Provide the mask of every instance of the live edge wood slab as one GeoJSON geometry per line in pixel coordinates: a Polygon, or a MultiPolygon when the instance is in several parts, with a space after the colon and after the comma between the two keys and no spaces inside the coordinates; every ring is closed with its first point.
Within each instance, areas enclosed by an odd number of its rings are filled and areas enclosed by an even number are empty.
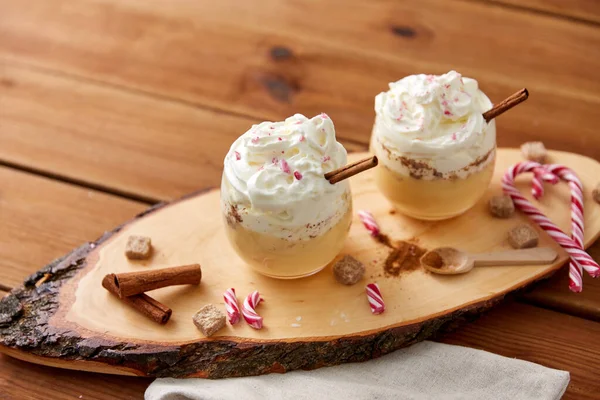
{"type": "MultiPolygon", "coordinates": [[[[193,194],[172,203],[157,205],[91,243],[87,243],[35,273],[0,302],[0,351],[26,361],[59,367],[107,373],[162,377],[195,377],[220,378],[315,368],[370,359],[422,340],[471,320],[500,301],[508,294],[553,274],[568,258],[543,232],[540,245],[555,247],[561,256],[553,265],[541,266],[479,268],[465,275],[448,277],[428,274],[421,269],[401,272],[398,276],[385,275],[383,265],[393,249],[372,239],[356,218],[343,254],[352,254],[367,265],[365,281],[347,288],[336,283],[329,267],[317,275],[297,281],[280,281],[260,276],[250,271],[229,247],[222,228],[218,189],[193,194]],[[199,262],[204,270],[200,286],[162,288],[151,292],[151,296],[173,308],[173,317],[165,326],[158,325],[124,305],[101,287],[102,276],[110,272],[123,272],[199,262]],[[240,298],[256,288],[266,299],[257,310],[264,316],[265,328],[257,332],[243,323],[227,327],[211,338],[204,338],[192,324],[191,315],[208,302],[223,306],[222,293],[227,287],[235,287],[240,298]],[[129,234],[149,235],[156,250],[150,260],[136,262],[126,259],[123,252],[129,234]],[[386,312],[376,316],[370,313],[364,290],[365,283],[378,281],[386,302],[386,312]],[[45,275],[47,280],[35,286],[45,275]]],[[[527,220],[521,213],[507,220],[494,219],[487,213],[487,199],[500,192],[500,177],[507,167],[521,160],[519,152],[513,149],[499,149],[494,179],[484,199],[463,216],[445,222],[420,222],[396,214],[372,184],[372,170],[351,178],[355,210],[369,209],[392,242],[408,241],[424,249],[445,245],[476,252],[507,248],[505,234],[508,229],[527,220]]],[[[600,206],[591,200],[591,190],[600,176],[600,164],[591,159],[564,152],[551,152],[551,161],[568,165],[577,171],[585,186],[586,246],[592,243],[600,234],[600,206]]],[[[545,197],[537,205],[564,230],[569,230],[569,193],[566,184],[548,188],[545,197]]],[[[529,192],[529,177],[520,177],[518,183],[525,194],[529,192]]],[[[367,154],[357,153],[349,157],[355,161],[367,154]]]]}

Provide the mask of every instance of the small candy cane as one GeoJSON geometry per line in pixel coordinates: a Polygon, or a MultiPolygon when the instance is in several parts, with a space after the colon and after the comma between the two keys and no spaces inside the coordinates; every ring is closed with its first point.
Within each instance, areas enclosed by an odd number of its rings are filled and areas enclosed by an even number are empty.
{"type": "Polygon", "coordinates": [[[532,170],[534,175],[532,179],[532,194],[535,199],[539,200],[543,196],[544,192],[543,183],[544,181],[552,184],[556,184],[559,182],[559,178],[555,175],[553,173],[549,172],[542,168],[535,168],[532,170]]]}
{"type": "Polygon", "coordinates": [[[227,313],[229,321],[231,325],[235,325],[240,319],[240,310],[238,305],[238,301],[236,296],[234,288],[229,288],[223,295],[225,303],[227,313]]]}
{"type": "Polygon", "coordinates": [[[600,267],[583,249],[584,225],[582,184],[573,171],[561,165],[544,165],[534,162],[521,162],[510,168],[503,177],[502,184],[504,192],[512,198],[516,206],[538,224],[560,245],[569,253],[571,259],[569,272],[570,282],[569,289],[575,292],[582,292],[582,270],[584,269],[593,277],[600,277],[600,267]],[[571,192],[572,237],[569,237],[528,201],[514,186],[514,180],[520,173],[534,172],[534,179],[532,193],[537,199],[543,195],[542,181],[553,183],[557,182],[559,178],[568,182],[571,192]]]}
{"type": "Polygon", "coordinates": [[[369,211],[364,210],[360,210],[359,209],[358,214],[359,217],[366,229],[370,231],[372,236],[375,237],[379,235],[380,233],[380,229],[373,216],[369,211]]]}
{"type": "Polygon", "coordinates": [[[242,314],[245,320],[252,328],[257,329],[261,329],[263,326],[263,318],[256,313],[255,309],[262,300],[258,291],[254,291],[245,298],[242,309],[242,314]]]}
{"type": "Polygon", "coordinates": [[[379,288],[376,283],[371,283],[366,286],[366,291],[370,307],[373,314],[379,314],[383,313],[385,309],[385,305],[379,288]]]}

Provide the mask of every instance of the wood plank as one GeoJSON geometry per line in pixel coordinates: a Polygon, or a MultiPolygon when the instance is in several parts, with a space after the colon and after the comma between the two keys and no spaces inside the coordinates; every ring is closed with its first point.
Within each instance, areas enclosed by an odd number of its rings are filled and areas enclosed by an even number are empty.
{"type": "Polygon", "coordinates": [[[126,377],[91,373],[47,367],[29,363],[9,357],[5,355],[0,355],[0,398],[5,399],[33,400],[44,399],[50,400],[93,399],[101,400],[126,399],[137,400],[142,398],[146,388],[152,380],[138,377],[126,377]]]}
{"type": "Polygon", "coordinates": [[[21,284],[26,277],[54,259],[63,255],[86,241],[93,240],[102,235],[104,231],[115,227],[147,208],[148,205],[77,187],[0,166],[0,220],[2,224],[0,231],[0,283],[10,287],[21,284]]]}
{"type": "MultiPolygon", "coordinates": [[[[189,105],[170,102],[112,88],[19,68],[0,63],[0,89],[0,159],[12,164],[22,165],[117,191],[156,200],[173,199],[195,190],[219,185],[223,159],[231,143],[257,120],[202,109],[189,105]]],[[[364,150],[367,146],[344,141],[348,151],[364,150]]]]}
{"type": "MultiPolygon", "coordinates": [[[[119,190],[153,198],[172,199],[201,187],[218,185],[222,158],[228,146],[221,137],[227,137],[229,142],[254,120],[199,109],[186,105],[175,104],[92,84],[9,66],[2,65],[0,75],[5,82],[11,82],[10,87],[0,95],[0,137],[3,144],[0,148],[0,156],[9,161],[119,190]],[[198,145],[202,137],[208,137],[206,146],[198,145]],[[54,104],[62,104],[58,110],[54,104]],[[48,101],[38,102],[43,97],[48,101]]],[[[583,293],[575,295],[568,291],[565,276],[556,277],[526,298],[536,304],[589,318],[597,318],[600,299],[599,280],[586,279],[586,289],[583,293]]],[[[31,259],[27,264],[27,273],[32,272],[54,257],[61,256],[82,240],[71,240],[49,255],[40,257],[38,252],[30,252],[23,248],[22,254],[31,259]]],[[[103,228],[110,228],[124,221],[113,217],[103,228]]],[[[19,273],[10,280],[11,284],[19,283],[26,273],[19,273]]],[[[345,142],[348,149],[355,150],[365,147],[345,142]]],[[[94,239],[98,234],[87,235],[88,240],[94,239]]],[[[10,265],[20,265],[14,259],[10,265]]]]}
{"type": "Polygon", "coordinates": [[[424,72],[440,73],[454,68],[479,80],[483,89],[496,101],[526,85],[533,94],[529,102],[499,119],[499,143],[504,146],[515,146],[525,140],[542,137],[551,148],[578,152],[600,158],[600,138],[594,130],[600,123],[600,83],[594,74],[600,67],[600,57],[593,57],[600,47],[600,30],[588,25],[481,3],[429,0],[418,2],[377,1],[285,2],[270,0],[261,2],[261,6],[229,0],[209,3],[148,1],[85,0],[29,1],[27,9],[10,0],[0,0],[4,15],[1,21],[0,57],[193,103],[248,115],[258,119],[280,119],[295,112],[315,114],[325,110],[332,116],[342,137],[349,137],[365,142],[369,135],[373,119],[373,96],[386,88],[386,83],[411,73],[424,72]]]}
{"type": "MultiPolygon", "coordinates": [[[[600,321],[600,279],[591,279],[587,273],[584,277],[584,288],[583,292],[576,294],[572,292],[568,289],[569,280],[568,273],[568,267],[565,267],[546,282],[542,282],[532,291],[523,295],[522,299],[527,302],[543,307],[593,320],[600,321]]],[[[598,241],[588,249],[588,253],[597,261],[600,261],[600,241],[598,241]]]]}
{"type": "Polygon", "coordinates": [[[552,368],[566,370],[571,373],[571,382],[563,399],[597,399],[597,395],[600,391],[600,383],[596,377],[600,364],[600,343],[597,339],[600,335],[600,323],[586,320],[532,306],[515,303],[509,303],[494,309],[473,324],[467,325],[453,333],[441,338],[442,342],[481,349],[508,357],[513,357],[533,362],[552,368]]]}
{"type": "MultiPolygon", "coordinates": [[[[600,346],[595,338],[600,334],[600,324],[527,305],[509,302],[494,309],[477,321],[441,338],[441,342],[478,348],[498,354],[538,363],[553,368],[568,370],[571,374],[571,382],[563,399],[593,399],[600,388],[594,372],[598,370],[600,357],[600,346]],[[552,327],[560,327],[560,329],[548,329],[552,327]]],[[[144,390],[151,380],[135,377],[120,377],[57,369],[35,365],[0,355],[0,375],[6,378],[0,381],[0,397],[10,399],[38,399],[43,396],[47,400],[80,398],[87,399],[141,398],[144,390]],[[60,387],[56,387],[56,382],[61,382],[60,387]],[[33,386],[31,382],[40,383],[33,386]]]]}
{"type": "Polygon", "coordinates": [[[527,9],[577,19],[594,23],[600,23],[600,3],[596,0],[482,0],[484,1],[517,7],[521,9],[527,9]]]}
{"type": "MultiPolygon", "coordinates": [[[[14,107],[0,107],[0,114],[8,118],[0,118],[0,126],[4,127],[11,117],[10,129],[0,129],[5,151],[11,156],[10,160],[94,183],[107,185],[125,192],[132,191],[150,197],[173,198],[195,189],[197,184],[191,181],[196,174],[202,186],[217,185],[221,157],[206,164],[204,169],[198,167],[196,159],[217,154],[209,149],[198,155],[194,142],[198,132],[212,131],[204,126],[214,119],[224,118],[238,122],[235,118],[220,114],[213,118],[209,115],[193,119],[192,123],[184,124],[180,138],[166,142],[165,146],[160,145],[161,135],[177,122],[189,120],[188,114],[211,113],[183,105],[169,104],[163,108],[163,102],[91,84],[75,83],[68,79],[6,66],[2,70],[4,77],[12,82],[11,91],[16,91],[14,107]],[[127,122],[114,128],[100,128],[91,132],[75,130],[83,126],[101,126],[106,108],[120,114],[116,117],[127,122]],[[39,116],[35,125],[26,122],[30,111],[39,116]],[[51,105],[64,103],[63,116],[51,105]],[[94,99],[82,110],[76,106],[89,99],[94,99]],[[49,99],[48,103],[40,103],[35,100],[43,95],[49,99]],[[148,136],[155,137],[150,146],[144,146],[148,136]],[[158,127],[149,135],[146,127],[158,127]],[[46,139],[51,128],[53,141],[46,139]],[[155,153],[148,153],[148,147],[154,147],[155,153]],[[74,128],[69,121],[79,121],[74,128]],[[166,174],[164,165],[171,166],[166,174]],[[145,170],[135,167],[144,164],[145,170]],[[158,120],[156,110],[161,109],[158,120]],[[187,160],[183,165],[179,159],[187,160]],[[156,176],[163,177],[155,181],[156,176]]],[[[594,319],[600,302],[600,291],[592,289],[599,284],[598,280],[586,279],[586,289],[583,294],[573,295],[566,289],[565,278],[555,278],[538,292],[534,291],[529,299],[537,304],[594,319]]],[[[27,265],[30,273],[50,259],[37,259],[27,265]]],[[[61,247],[62,251],[55,251],[52,257],[61,255],[80,241],[71,241],[72,245],[61,247]]],[[[122,222],[115,218],[108,228],[122,222]]],[[[245,129],[246,122],[239,122],[240,129],[245,129]]],[[[20,282],[22,274],[11,281],[20,282]]],[[[362,146],[349,144],[353,150],[362,146]]],[[[213,138],[210,143],[218,142],[218,138],[213,138]]],[[[30,257],[36,254],[23,251],[30,257]]],[[[232,131],[229,136],[234,137],[237,133],[232,131]]]]}
{"type": "MultiPolygon", "coordinates": [[[[51,268],[58,272],[42,295],[30,286],[20,292],[19,299],[25,308],[32,309],[41,303],[48,314],[25,315],[0,328],[0,351],[11,350],[42,364],[62,362],[67,368],[156,376],[219,378],[334,365],[342,362],[364,360],[414,341],[426,339],[449,321],[477,315],[504,297],[509,292],[550,274],[568,259],[564,251],[548,265],[481,268],[460,276],[442,277],[417,271],[396,277],[382,272],[391,250],[387,246],[375,244],[355,217],[343,218],[330,232],[345,231],[353,218],[354,222],[342,252],[369,261],[365,275],[376,279],[386,300],[386,312],[375,319],[364,301],[364,286],[358,285],[342,290],[331,277],[331,269],[298,281],[280,281],[253,273],[230,245],[220,213],[218,189],[191,196],[145,214],[107,235],[95,247],[83,246],[51,268]],[[105,274],[139,271],[139,264],[129,262],[122,253],[129,234],[150,235],[156,249],[153,258],[144,263],[147,269],[194,263],[202,264],[202,290],[184,290],[180,287],[164,288],[152,293],[152,297],[173,309],[173,321],[158,329],[156,324],[128,307],[124,307],[99,285],[105,274]],[[269,305],[260,310],[268,329],[258,331],[247,326],[226,327],[207,341],[190,322],[198,304],[222,304],[222,289],[230,285],[245,294],[258,287],[269,305]],[[69,341],[48,343],[46,331],[55,336],[69,335],[69,341]],[[359,352],[349,360],[348,351],[367,347],[368,353],[359,352]],[[169,362],[157,361],[160,354],[172,354],[169,362]],[[290,325],[296,315],[303,316],[301,324],[290,325]],[[113,348],[110,357],[102,356],[105,347],[113,348]],[[34,344],[23,347],[17,343],[24,341],[34,344]],[[245,350],[243,354],[238,353],[241,342],[245,350]],[[203,352],[203,358],[196,357],[197,350],[203,352]],[[96,339],[93,344],[87,339],[90,335],[96,339]],[[319,297],[320,302],[304,300],[319,297]]],[[[527,219],[523,214],[506,221],[492,220],[484,200],[463,216],[445,221],[424,223],[389,212],[390,206],[373,187],[375,170],[371,170],[350,178],[354,208],[371,210],[390,242],[417,237],[419,248],[428,249],[448,245],[471,251],[506,250],[505,231],[527,219]]],[[[600,162],[568,153],[552,153],[551,157],[558,162],[580,166],[582,183],[587,186],[600,172],[600,162]]],[[[551,215],[559,227],[569,227],[569,213],[557,213],[558,206],[569,193],[567,185],[562,185],[546,195],[542,211],[551,215]]],[[[503,149],[498,152],[498,172],[486,196],[499,192],[499,174],[521,157],[519,151],[503,149]]],[[[586,246],[600,235],[600,208],[591,203],[586,208],[586,246]]],[[[540,247],[558,247],[545,235],[540,238],[540,247]]],[[[322,265],[334,257],[334,253],[312,261],[322,265]]],[[[270,243],[265,251],[273,258],[277,252],[270,243]]],[[[365,153],[356,153],[348,161],[364,158],[365,153]]],[[[245,256],[261,260],[262,252],[249,256],[246,248],[245,256]]],[[[277,262],[264,270],[274,274],[277,262]]],[[[256,246],[261,247],[260,241],[251,241],[256,246]]],[[[592,197],[589,188],[584,197],[592,197]]],[[[236,246],[244,248],[240,238],[236,246]]]]}

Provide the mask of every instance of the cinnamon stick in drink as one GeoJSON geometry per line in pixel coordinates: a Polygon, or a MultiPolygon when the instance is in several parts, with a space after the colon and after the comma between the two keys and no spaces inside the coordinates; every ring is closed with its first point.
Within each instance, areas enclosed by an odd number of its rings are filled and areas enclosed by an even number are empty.
{"type": "Polygon", "coordinates": [[[527,99],[529,95],[528,90],[524,88],[513,94],[499,103],[495,105],[489,110],[482,115],[487,123],[488,122],[519,104],[527,99]]]}
{"type": "Polygon", "coordinates": [[[118,290],[118,295],[122,298],[169,286],[191,284],[196,285],[200,283],[202,275],[200,264],[192,264],[183,266],[143,271],[115,274],[115,283],[118,290]]]}
{"type": "Polygon", "coordinates": [[[376,156],[373,156],[347,165],[336,170],[329,172],[325,174],[325,178],[332,184],[336,183],[351,177],[359,173],[374,167],[378,165],[378,160],[376,156]]]}
{"type": "MultiPolygon", "coordinates": [[[[146,294],[138,294],[128,297],[120,298],[121,301],[130,306],[154,321],[160,324],[164,324],[169,320],[172,313],[171,309],[146,294]]],[[[115,274],[107,274],[102,281],[102,286],[108,291],[119,298],[118,288],[115,282],[115,274]]]]}

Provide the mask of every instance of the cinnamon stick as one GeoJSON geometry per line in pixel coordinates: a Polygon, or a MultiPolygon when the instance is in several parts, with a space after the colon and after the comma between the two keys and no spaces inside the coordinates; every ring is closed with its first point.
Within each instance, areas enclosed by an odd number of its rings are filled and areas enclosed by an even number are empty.
{"type": "MultiPolygon", "coordinates": [[[[171,309],[146,294],[139,294],[128,297],[120,298],[125,303],[159,324],[164,324],[169,320],[172,313],[171,309]]],[[[119,291],[115,283],[116,278],[115,274],[107,274],[102,281],[102,286],[111,293],[119,298],[119,291]]]]}
{"type": "Polygon", "coordinates": [[[192,284],[196,285],[200,283],[202,275],[200,265],[196,264],[153,270],[115,274],[115,283],[117,287],[119,297],[123,298],[160,288],[177,285],[192,284]]]}
{"type": "Polygon", "coordinates": [[[347,165],[336,170],[329,172],[325,174],[325,178],[332,184],[334,184],[351,177],[359,173],[374,167],[378,165],[378,160],[376,156],[374,156],[347,165]]]}
{"type": "Polygon", "coordinates": [[[493,108],[482,114],[487,123],[488,122],[519,104],[527,99],[529,95],[528,90],[524,88],[513,94],[501,102],[493,106],[493,108]]]}

